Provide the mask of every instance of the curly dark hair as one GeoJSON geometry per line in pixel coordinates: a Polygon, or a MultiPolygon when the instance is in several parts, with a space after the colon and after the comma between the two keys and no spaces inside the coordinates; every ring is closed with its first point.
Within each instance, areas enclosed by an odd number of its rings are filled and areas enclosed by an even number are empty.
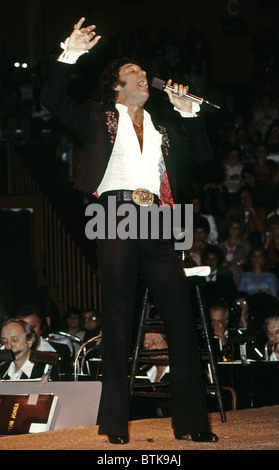
{"type": "Polygon", "coordinates": [[[119,79],[119,69],[124,65],[130,63],[138,65],[138,62],[131,58],[123,57],[122,58],[118,58],[111,61],[107,67],[102,73],[100,77],[99,84],[99,93],[101,101],[104,105],[108,107],[112,107],[115,103],[117,98],[118,92],[113,89],[119,84],[124,85],[119,79]]]}

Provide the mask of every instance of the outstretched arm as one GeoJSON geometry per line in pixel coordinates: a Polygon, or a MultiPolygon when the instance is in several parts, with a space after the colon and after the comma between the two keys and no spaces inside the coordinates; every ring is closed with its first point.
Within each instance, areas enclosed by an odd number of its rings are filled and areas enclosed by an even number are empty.
{"type": "Polygon", "coordinates": [[[74,26],[74,28],[70,36],[66,39],[64,43],[61,43],[61,46],[65,51],[60,55],[59,60],[66,62],[74,63],[79,57],[85,53],[87,53],[97,44],[101,37],[100,35],[96,35],[95,29],[96,27],[95,25],[91,25],[87,27],[82,27],[85,20],[83,16],[74,26]]]}
{"type": "Polygon", "coordinates": [[[42,101],[45,107],[59,120],[72,130],[82,139],[85,131],[88,117],[88,109],[76,102],[67,95],[69,81],[72,74],[72,67],[68,64],[74,64],[82,54],[88,52],[96,45],[100,38],[95,32],[95,24],[87,27],[82,27],[86,18],[81,18],[74,27],[71,34],[61,46],[64,50],[57,60],[50,62],[49,77],[42,93],[42,101]]]}

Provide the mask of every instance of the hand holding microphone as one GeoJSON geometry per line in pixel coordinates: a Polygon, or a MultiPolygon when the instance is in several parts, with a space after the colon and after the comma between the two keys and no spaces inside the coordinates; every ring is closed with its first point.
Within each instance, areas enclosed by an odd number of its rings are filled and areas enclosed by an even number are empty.
{"type": "MultiPolygon", "coordinates": [[[[173,103],[175,97],[179,99],[184,99],[182,100],[187,101],[190,103],[196,103],[200,105],[203,103],[205,103],[219,109],[221,107],[202,98],[188,93],[189,87],[176,84],[172,85],[171,86],[172,80],[168,80],[168,83],[158,78],[154,77],[151,84],[155,88],[167,92],[171,102],[173,103]]],[[[177,99],[174,104],[177,104],[177,99]]]]}
{"type": "Polygon", "coordinates": [[[174,106],[181,111],[192,114],[199,111],[199,107],[194,109],[192,101],[184,99],[188,92],[189,87],[184,85],[175,83],[172,86],[172,81],[171,79],[167,81],[166,87],[164,85],[163,91],[167,93],[170,103],[174,106]]]}

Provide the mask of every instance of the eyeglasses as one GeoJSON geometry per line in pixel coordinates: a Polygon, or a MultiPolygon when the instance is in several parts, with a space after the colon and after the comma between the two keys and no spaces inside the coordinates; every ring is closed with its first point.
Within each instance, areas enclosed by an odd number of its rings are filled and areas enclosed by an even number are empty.
{"type": "Polygon", "coordinates": [[[86,317],[85,316],[84,321],[93,321],[97,320],[97,317],[93,316],[92,317],[88,317],[90,318],[86,317]]]}
{"type": "Polygon", "coordinates": [[[241,302],[240,301],[236,302],[236,305],[241,306],[242,305],[246,305],[247,303],[245,300],[241,302]]]}

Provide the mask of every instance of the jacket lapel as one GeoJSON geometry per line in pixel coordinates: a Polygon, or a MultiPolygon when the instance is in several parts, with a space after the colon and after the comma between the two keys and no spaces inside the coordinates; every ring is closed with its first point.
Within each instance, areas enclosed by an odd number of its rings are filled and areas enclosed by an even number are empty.
{"type": "Polygon", "coordinates": [[[174,204],[174,200],[172,192],[173,185],[170,184],[169,177],[171,177],[170,166],[170,140],[166,129],[167,128],[163,126],[158,124],[155,126],[162,136],[162,150],[166,168],[162,176],[161,182],[160,193],[161,204],[169,206],[173,208],[174,204]]]}
{"type": "MultiPolygon", "coordinates": [[[[167,205],[173,208],[174,201],[169,180],[168,170],[169,162],[170,140],[165,126],[154,123],[155,128],[159,131],[162,136],[162,150],[166,168],[162,176],[160,192],[161,196],[161,201],[162,205],[167,205]]],[[[116,110],[105,110],[106,125],[108,133],[109,140],[110,152],[112,152],[113,145],[114,145],[118,129],[119,115],[118,111],[116,110]]]]}

